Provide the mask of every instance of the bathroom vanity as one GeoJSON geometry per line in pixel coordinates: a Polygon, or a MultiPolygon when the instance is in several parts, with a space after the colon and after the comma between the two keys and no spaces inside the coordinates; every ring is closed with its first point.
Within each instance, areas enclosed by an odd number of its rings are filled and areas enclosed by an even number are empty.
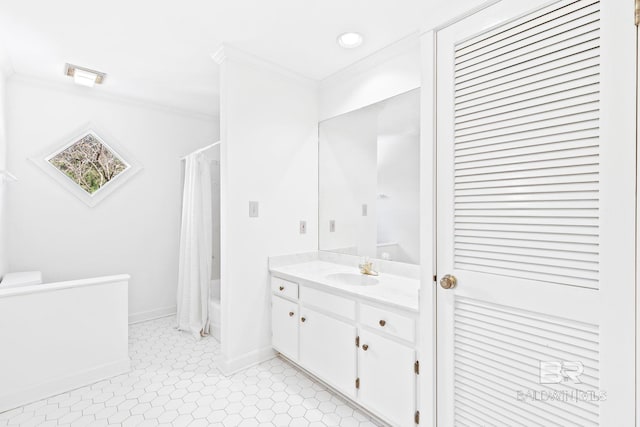
{"type": "Polygon", "coordinates": [[[419,281],[416,274],[405,276],[384,268],[377,277],[361,274],[357,267],[357,257],[333,255],[319,253],[312,259],[284,262],[272,262],[270,266],[272,298],[272,344],[275,350],[291,361],[382,420],[394,426],[406,427],[418,422],[417,399],[417,376],[419,372],[419,362],[417,350],[419,281]],[[323,258],[331,257],[340,258],[342,262],[331,262],[323,258]]]}
{"type": "Polygon", "coordinates": [[[419,277],[420,168],[419,162],[420,94],[418,89],[400,95],[319,123],[318,160],[318,252],[270,258],[272,317],[272,346],[285,357],[387,424],[400,427],[418,424],[418,377],[420,369],[418,349],[419,277]],[[379,276],[366,275],[369,266],[362,262],[362,257],[376,258],[372,270],[379,270],[379,276]]]}

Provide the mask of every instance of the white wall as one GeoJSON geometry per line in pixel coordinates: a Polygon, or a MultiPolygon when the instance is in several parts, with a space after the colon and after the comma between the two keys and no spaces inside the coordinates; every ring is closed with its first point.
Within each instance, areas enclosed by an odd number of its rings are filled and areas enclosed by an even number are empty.
{"type": "MultiPolygon", "coordinates": [[[[458,0],[454,1],[446,0],[436,0],[432,2],[431,10],[425,18],[423,22],[420,39],[424,39],[424,34],[433,31],[437,31],[449,25],[474,12],[499,2],[500,0],[458,0]]],[[[422,67],[424,72],[424,63],[422,67]]]]}
{"type": "Polygon", "coordinates": [[[225,372],[233,371],[271,356],[270,294],[268,256],[317,250],[317,85],[257,59],[225,47],[216,57],[221,64],[221,106],[222,258],[221,333],[222,355],[220,366],[225,372]],[[259,218],[248,218],[249,201],[259,201],[259,218]],[[307,234],[299,234],[299,220],[307,220],[307,234]]]}
{"type": "MultiPolygon", "coordinates": [[[[3,66],[3,61],[0,56],[0,171],[7,170],[7,134],[6,117],[7,113],[6,96],[6,86],[7,80],[6,73],[3,66]]],[[[8,266],[7,239],[7,228],[6,213],[7,209],[6,192],[7,184],[3,184],[0,179],[0,278],[7,272],[8,266]]]]}
{"type": "Polygon", "coordinates": [[[134,321],[175,311],[176,297],[181,199],[180,156],[218,139],[218,126],[215,119],[205,120],[175,113],[169,109],[125,102],[101,96],[97,87],[93,90],[72,85],[52,85],[14,75],[8,83],[8,168],[20,179],[8,188],[8,222],[9,270],[42,270],[45,283],[120,273],[130,274],[129,301],[130,319],[134,321]],[[141,164],[144,169],[94,208],[89,208],[36,167],[28,158],[38,155],[90,120],[107,132],[141,164]]]}
{"type": "Polygon", "coordinates": [[[339,72],[325,79],[320,83],[319,94],[319,117],[320,121],[367,106],[419,87],[421,83],[420,52],[418,38],[416,34],[391,45],[339,72]]]}

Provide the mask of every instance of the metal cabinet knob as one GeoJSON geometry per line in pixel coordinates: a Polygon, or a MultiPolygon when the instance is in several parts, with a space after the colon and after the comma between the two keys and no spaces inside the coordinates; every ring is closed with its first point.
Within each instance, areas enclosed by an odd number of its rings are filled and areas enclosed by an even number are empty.
{"type": "Polygon", "coordinates": [[[386,325],[386,321],[384,320],[380,320],[379,323],[380,326],[383,327],[386,325]]]}
{"type": "Polygon", "coordinates": [[[304,318],[303,316],[301,319],[301,322],[305,322],[306,320],[305,316],[304,318]]]}
{"type": "Polygon", "coordinates": [[[284,286],[280,286],[279,289],[280,291],[284,291],[285,287],[284,289],[284,286]]]}
{"type": "Polygon", "coordinates": [[[443,276],[440,281],[440,284],[443,289],[451,289],[455,287],[457,283],[457,280],[455,276],[447,274],[448,275],[443,276]]]}
{"type": "Polygon", "coordinates": [[[289,312],[289,316],[292,317],[294,316],[294,312],[289,312]]]}
{"type": "Polygon", "coordinates": [[[366,351],[368,350],[369,346],[366,344],[365,343],[362,347],[363,350],[366,351]]]}

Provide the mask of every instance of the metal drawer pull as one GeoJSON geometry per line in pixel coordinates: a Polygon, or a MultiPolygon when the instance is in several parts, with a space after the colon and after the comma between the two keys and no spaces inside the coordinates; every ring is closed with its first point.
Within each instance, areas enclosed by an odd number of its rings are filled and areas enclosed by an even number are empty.
{"type": "Polygon", "coordinates": [[[367,344],[364,344],[362,347],[364,351],[367,351],[369,347],[367,344]]]}
{"type": "Polygon", "coordinates": [[[379,323],[381,327],[384,327],[386,325],[386,321],[384,320],[380,320],[379,323]]]}
{"type": "Polygon", "coordinates": [[[294,316],[294,312],[289,312],[289,316],[292,317],[294,316]]]}
{"type": "Polygon", "coordinates": [[[301,322],[305,322],[306,320],[305,316],[304,318],[303,316],[301,319],[301,322]]]}
{"type": "Polygon", "coordinates": [[[279,289],[280,291],[284,291],[285,287],[284,289],[284,286],[280,286],[279,289]]]}

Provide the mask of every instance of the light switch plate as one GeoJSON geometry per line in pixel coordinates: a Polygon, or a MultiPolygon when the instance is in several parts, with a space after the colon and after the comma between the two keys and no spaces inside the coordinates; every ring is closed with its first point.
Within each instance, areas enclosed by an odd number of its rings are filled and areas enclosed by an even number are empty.
{"type": "Polygon", "coordinates": [[[335,220],[330,220],[329,225],[330,232],[335,232],[335,220]]]}
{"type": "Polygon", "coordinates": [[[366,204],[362,204],[362,216],[367,216],[368,214],[368,205],[366,204]]]}
{"type": "Polygon", "coordinates": [[[300,225],[299,230],[300,234],[306,234],[307,228],[307,226],[306,221],[300,221],[300,225]]]}
{"type": "Polygon", "coordinates": [[[250,217],[254,218],[259,216],[259,202],[255,201],[249,201],[249,217],[250,217]]]}

